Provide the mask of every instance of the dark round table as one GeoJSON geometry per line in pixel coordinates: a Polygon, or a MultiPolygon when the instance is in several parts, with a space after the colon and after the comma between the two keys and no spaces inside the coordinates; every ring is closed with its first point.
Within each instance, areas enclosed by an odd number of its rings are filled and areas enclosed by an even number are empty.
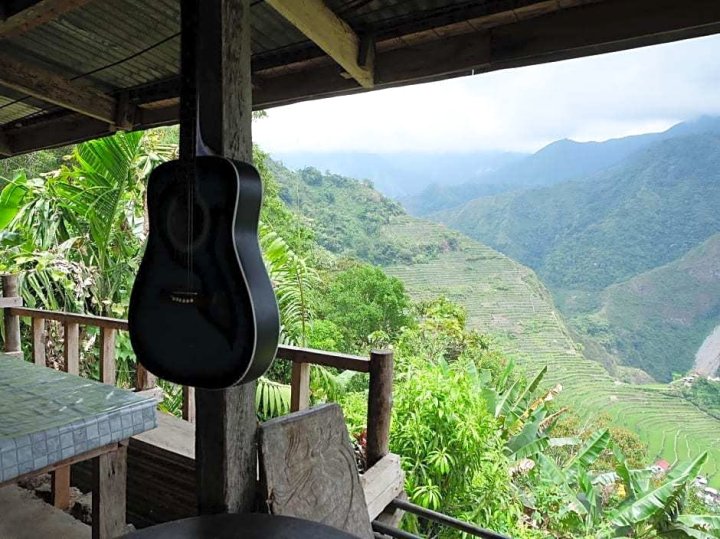
{"type": "Polygon", "coordinates": [[[357,539],[357,537],[346,532],[318,523],[297,518],[283,516],[253,513],[206,515],[174,521],[142,529],[124,536],[128,539],[316,539],[357,539]]]}

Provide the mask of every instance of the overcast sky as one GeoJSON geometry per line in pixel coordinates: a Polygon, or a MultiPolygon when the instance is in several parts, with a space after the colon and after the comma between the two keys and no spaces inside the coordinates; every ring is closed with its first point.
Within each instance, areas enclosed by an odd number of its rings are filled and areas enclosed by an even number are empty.
{"type": "Polygon", "coordinates": [[[693,40],[555,63],[477,75],[439,82],[308,102],[268,110],[268,117],[254,123],[254,140],[269,152],[328,151],[394,152],[399,151],[442,152],[492,150],[534,151],[548,143],[561,138],[588,141],[662,130],[680,121],[704,114],[720,114],[720,35],[693,40]]]}

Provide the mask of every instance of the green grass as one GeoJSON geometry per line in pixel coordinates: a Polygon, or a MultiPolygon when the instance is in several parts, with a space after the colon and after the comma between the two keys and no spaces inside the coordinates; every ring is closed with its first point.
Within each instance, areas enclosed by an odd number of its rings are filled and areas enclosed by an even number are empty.
{"type": "MultiPolygon", "coordinates": [[[[637,432],[648,445],[651,458],[664,458],[670,462],[685,461],[707,449],[711,454],[705,469],[714,486],[720,486],[720,422],[681,398],[663,393],[664,385],[640,386],[614,380],[599,363],[586,359],[577,348],[548,292],[532,271],[490,248],[459,235],[458,248],[440,254],[433,260],[419,264],[390,266],[385,270],[403,280],[410,294],[419,300],[443,295],[466,306],[470,326],[494,337],[501,350],[514,357],[529,375],[548,365],[547,384],[562,384],[561,402],[572,406],[581,414],[608,413],[616,422],[637,432]]],[[[410,243],[425,243],[434,238],[447,238],[448,231],[444,226],[400,215],[383,229],[383,235],[410,243]]]]}

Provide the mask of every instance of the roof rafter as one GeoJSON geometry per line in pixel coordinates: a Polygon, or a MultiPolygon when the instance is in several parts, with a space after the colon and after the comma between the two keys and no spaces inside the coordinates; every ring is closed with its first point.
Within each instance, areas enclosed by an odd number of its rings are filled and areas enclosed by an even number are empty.
{"type": "Polygon", "coordinates": [[[87,4],[90,0],[39,0],[34,2],[29,6],[14,13],[5,14],[6,18],[0,22],[0,40],[22,34],[36,27],[58,18],[69,11],[87,4]]]}
{"type": "Polygon", "coordinates": [[[266,2],[339,64],[344,70],[364,88],[372,88],[374,84],[373,54],[370,47],[364,47],[359,37],[345,21],[337,16],[322,0],[266,0],[266,2]]]}
{"type": "Polygon", "coordinates": [[[116,105],[116,100],[89,86],[78,82],[72,82],[60,76],[40,68],[29,65],[3,55],[0,59],[0,84],[29,95],[41,100],[82,114],[109,123],[115,123],[116,105]]]}

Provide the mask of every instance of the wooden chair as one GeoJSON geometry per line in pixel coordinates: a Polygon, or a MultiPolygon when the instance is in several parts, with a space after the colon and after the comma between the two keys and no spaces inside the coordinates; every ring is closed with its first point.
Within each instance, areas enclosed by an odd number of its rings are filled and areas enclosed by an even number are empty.
{"type": "Polygon", "coordinates": [[[353,451],[341,408],[336,404],[327,404],[271,420],[261,425],[259,444],[261,483],[268,510],[273,514],[297,517],[322,523],[345,531],[365,539],[374,537],[364,494],[353,451]]]}

